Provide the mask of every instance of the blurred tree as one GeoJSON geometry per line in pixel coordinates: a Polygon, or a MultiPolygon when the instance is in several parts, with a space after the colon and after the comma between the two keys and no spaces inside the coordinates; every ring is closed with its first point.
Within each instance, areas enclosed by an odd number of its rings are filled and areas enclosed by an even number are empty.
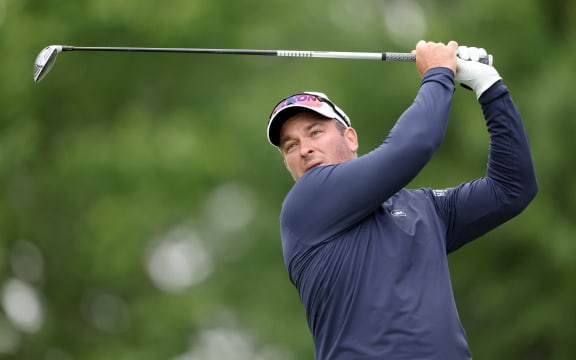
{"type": "MultiPolygon", "coordinates": [[[[62,53],[50,74],[39,85],[32,82],[32,63],[39,50],[48,44],[333,50],[352,51],[410,51],[420,38],[483,46],[495,55],[496,63],[523,114],[531,138],[540,186],[539,196],[520,217],[450,256],[456,298],[475,358],[571,359],[576,350],[574,275],[576,191],[567,183],[576,171],[570,159],[573,143],[575,103],[572,99],[576,37],[574,1],[535,2],[363,1],[274,2],[89,0],[70,2],[0,1],[0,357],[8,359],[312,359],[312,341],[296,291],[290,283],[282,259],[278,227],[280,203],[292,184],[276,150],[267,144],[264,130],[270,109],[281,96],[300,90],[323,90],[347,111],[360,135],[362,153],[378,146],[395,120],[412,101],[420,79],[412,65],[353,61],[166,54],[62,53]]],[[[470,93],[458,88],[446,140],[428,167],[410,186],[447,187],[483,175],[488,141],[478,106],[470,93]]]]}

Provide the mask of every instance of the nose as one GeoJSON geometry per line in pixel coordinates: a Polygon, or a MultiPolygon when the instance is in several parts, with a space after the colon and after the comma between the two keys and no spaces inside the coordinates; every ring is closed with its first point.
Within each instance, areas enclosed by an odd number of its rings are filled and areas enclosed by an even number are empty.
{"type": "Polygon", "coordinates": [[[306,157],[312,153],[314,152],[314,150],[310,142],[306,140],[302,140],[300,144],[300,153],[302,157],[306,157]]]}

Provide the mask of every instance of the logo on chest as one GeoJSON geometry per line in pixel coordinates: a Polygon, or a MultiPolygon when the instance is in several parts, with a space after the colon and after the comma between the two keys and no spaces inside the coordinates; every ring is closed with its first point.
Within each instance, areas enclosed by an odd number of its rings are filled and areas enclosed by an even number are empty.
{"type": "Polygon", "coordinates": [[[407,216],[405,212],[402,210],[394,209],[390,211],[390,213],[391,215],[397,217],[405,217],[407,216]]]}

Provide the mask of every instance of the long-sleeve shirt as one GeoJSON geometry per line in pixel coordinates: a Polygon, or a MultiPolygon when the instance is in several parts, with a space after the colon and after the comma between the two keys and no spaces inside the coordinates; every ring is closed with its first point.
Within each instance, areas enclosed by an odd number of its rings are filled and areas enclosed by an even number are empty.
{"type": "Polygon", "coordinates": [[[434,67],[425,74],[414,102],[400,117],[381,146],[369,153],[344,163],[312,168],[297,181],[284,200],[280,220],[284,260],[291,280],[299,292],[313,340],[316,360],[413,359],[461,360],[471,358],[464,330],[459,319],[449,276],[447,254],[520,213],[537,193],[537,186],[528,140],[518,111],[511,99],[507,88],[499,81],[479,98],[490,137],[489,160],[485,177],[451,188],[441,190],[405,188],[429,161],[444,137],[454,91],[454,76],[452,70],[434,67]]]}

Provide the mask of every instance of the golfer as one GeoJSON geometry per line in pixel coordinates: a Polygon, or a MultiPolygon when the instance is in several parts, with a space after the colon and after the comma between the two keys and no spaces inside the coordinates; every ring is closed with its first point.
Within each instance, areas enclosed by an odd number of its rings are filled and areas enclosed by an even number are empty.
{"type": "Polygon", "coordinates": [[[447,44],[420,41],[416,46],[416,66],[422,78],[419,90],[412,105],[402,114],[380,146],[366,155],[358,156],[358,137],[347,115],[323,94],[310,92],[292,95],[276,105],[268,121],[268,140],[280,149],[285,165],[296,182],[284,200],[280,216],[281,236],[285,264],[292,282],[298,290],[312,335],[316,360],[415,359],[459,360],[471,358],[465,332],[459,320],[450,280],[447,255],[522,212],[537,193],[537,185],[528,140],[519,113],[495,68],[477,61],[486,51],[477,48],[459,47],[453,40],[447,44]],[[490,137],[489,158],[485,177],[442,190],[426,188],[411,190],[404,188],[429,161],[444,137],[455,87],[454,80],[474,91],[482,110],[490,137]]]}

